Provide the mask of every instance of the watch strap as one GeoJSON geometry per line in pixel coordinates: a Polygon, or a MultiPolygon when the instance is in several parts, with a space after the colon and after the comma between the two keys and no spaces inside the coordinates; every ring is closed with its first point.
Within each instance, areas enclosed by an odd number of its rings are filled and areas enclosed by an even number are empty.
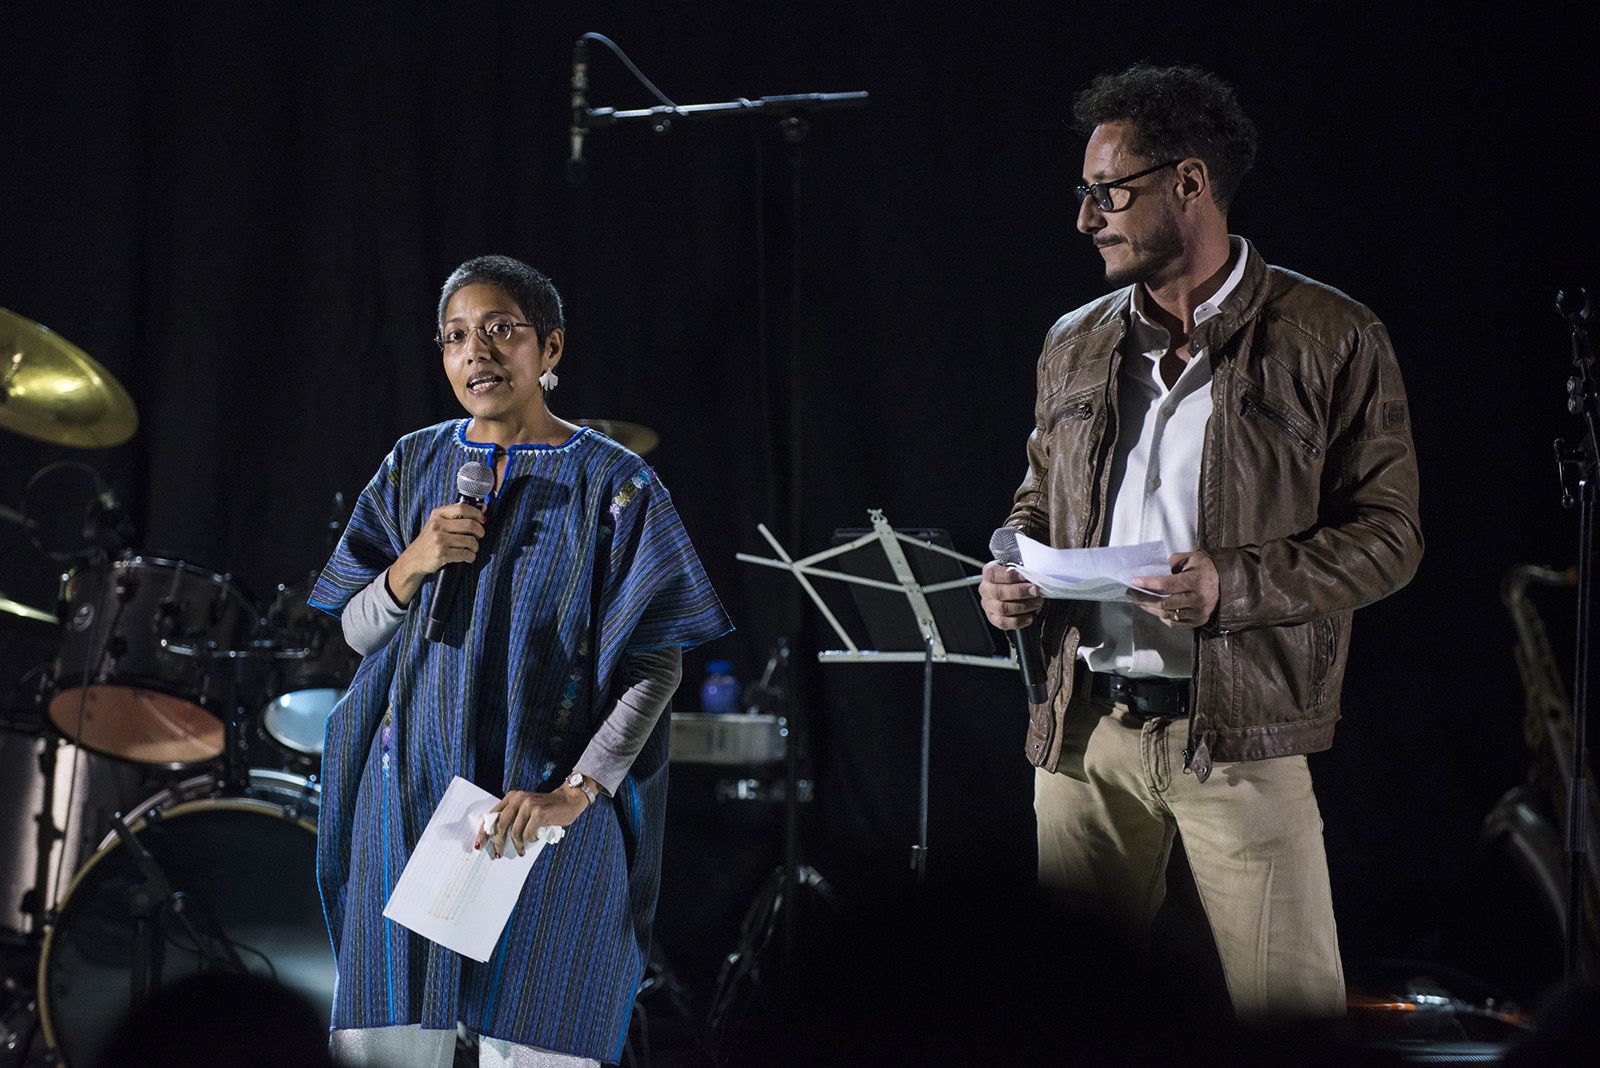
{"type": "Polygon", "coordinates": [[[597,793],[588,786],[582,774],[578,772],[574,772],[565,780],[566,784],[577,788],[585,795],[588,805],[592,806],[596,801],[597,793]]]}

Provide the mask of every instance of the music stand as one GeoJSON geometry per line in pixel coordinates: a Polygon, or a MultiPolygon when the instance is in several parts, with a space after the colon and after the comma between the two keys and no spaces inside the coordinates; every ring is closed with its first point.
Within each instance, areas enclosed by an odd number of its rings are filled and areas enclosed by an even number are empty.
{"type": "Polygon", "coordinates": [[[955,551],[942,531],[909,531],[892,529],[881,509],[870,509],[871,530],[836,532],[837,545],[800,559],[792,558],[763,523],[757,527],[779,558],[772,559],[741,553],[735,555],[739,561],[788,570],[826,619],[845,648],[819,651],[820,663],[924,663],[917,843],[912,846],[911,863],[919,887],[925,882],[928,850],[927,830],[933,665],[940,662],[1016,670],[1014,655],[996,655],[994,641],[972,592],[982,576],[961,574],[964,565],[980,570],[984,562],[955,551]],[[812,576],[848,582],[871,641],[889,648],[861,648],[812,583],[812,576]],[[876,543],[882,554],[847,556],[876,543]],[[843,570],[830,570],[817,565],[837,559],[843,570]]]}

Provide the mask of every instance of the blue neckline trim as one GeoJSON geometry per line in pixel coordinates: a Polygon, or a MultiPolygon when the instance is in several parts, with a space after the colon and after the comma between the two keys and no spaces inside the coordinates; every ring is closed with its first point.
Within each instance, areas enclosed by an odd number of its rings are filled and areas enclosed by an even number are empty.
{"type": "Polygon", "coordinates": [[[485,449],[493,451],[503,448],[511,455],[520,451],[533,452],[545,452],[565,450],[573,446],[589,434],[592,428],[586,426],[581,427],[564,442],[558,445],[549,445],[536,443],[518,444],[503,446],[491,443],[473,441],[467,438],[466,431],[471,419],[461,419],[458,424],[456,435],[457,442],[467,448],[485,449]]]}

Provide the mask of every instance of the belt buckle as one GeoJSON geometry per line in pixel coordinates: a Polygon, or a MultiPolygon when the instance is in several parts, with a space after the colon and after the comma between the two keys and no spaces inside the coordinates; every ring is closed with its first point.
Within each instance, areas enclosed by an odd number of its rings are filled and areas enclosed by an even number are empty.
{"type": "Polygon", "coordinates": [[[1132,708],[1136,700],[1136,694],[1131,680],[1113,673],[1109,676],[1110,680],[1109,689],[1112,702],[1125,704],[1132,708]]]}
{"type": "Polygon", "coordinates": [[[1159,686],[1153,682],[1139,682],[1127,679],[1128,706],[1146,717],[1160,716],[1175,717],[1182,713],[1183,700],[1173,683],[1163,681],[1159,686]]]}

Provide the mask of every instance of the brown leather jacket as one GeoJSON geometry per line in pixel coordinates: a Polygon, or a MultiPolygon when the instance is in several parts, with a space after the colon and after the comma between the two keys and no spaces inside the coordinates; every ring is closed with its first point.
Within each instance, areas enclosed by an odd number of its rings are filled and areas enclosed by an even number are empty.
{"type": "MultiPolygon", "coordinates": [[[[1418,516],[1418,474],[1402,381],[1387,332],[1371,311],[1331,287],[1267,264],[1247,242],[1246,273],[1215,316],[1194,329],[1191,346],[1211,353],[1213,413],[1205,431],[1199,490],[1199,546],[1212,557],[1220,577],[1220,598],[1215,617],[1198,630],[1185,767],[1205,779],[1212,763],[1316,752],[1332,744],[1354,610],[1402,587],[1416,571],[1423,549],[1418,516]]],[[[1008,523],[1057,548],[1096,546],[1104,540],[1111,465],[1118,426],[1115,389],[1130,292],[1124,288],[1062,317],[1049,332],[1038,364],[1036,426],[1028,441],[1029,472],[1016,494],[1008,523]]],[[[1048,601],[1040,622],[1049,676],[1047,701],[1032,707],[1026,749],[1030,762],[1056,772],[1067,736],[1084,732],[1087,694],[1078,657],[1080,602],[1048,601]]]]}

